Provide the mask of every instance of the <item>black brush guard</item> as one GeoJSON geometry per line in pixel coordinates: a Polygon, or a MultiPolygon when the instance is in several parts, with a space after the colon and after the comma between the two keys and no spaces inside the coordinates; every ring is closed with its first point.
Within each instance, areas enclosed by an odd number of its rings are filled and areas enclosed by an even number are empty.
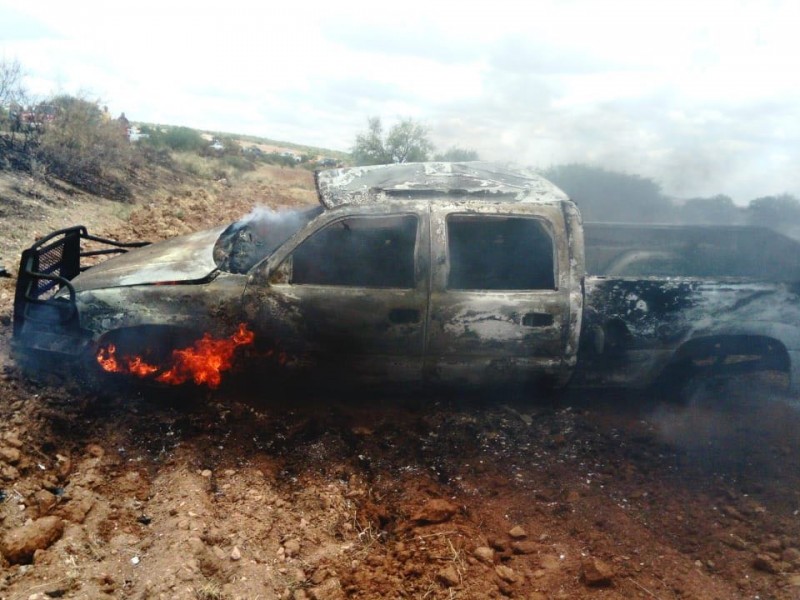
{"type": "Polygon", "coordinates": [[[22,253],[16,288],[14,307],[14,339],[19,342],[34,329],[39,337],[55,330],[78,332],[79,323],[75,299],[75,289],[71,282],[77,275],[90,267],[82,260],[91,257],[124,253],[129,249],[145,246],[150,242],[123,243],[89,234],[85,226],[76,226],[56,231],[40,239],[22,253]],[[85,251],[82,244],[85,240],[105,247],[85,251]],[[60,292],[65,289],[66,294],[60,292]]]}

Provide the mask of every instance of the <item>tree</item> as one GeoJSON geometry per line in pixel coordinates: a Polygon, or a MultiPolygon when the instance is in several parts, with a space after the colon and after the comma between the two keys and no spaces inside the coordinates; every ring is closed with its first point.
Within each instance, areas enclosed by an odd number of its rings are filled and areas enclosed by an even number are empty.
{"type": "Polygon", "coordinates": [[[133,157],[126,129],[115,120],[108,119],[98,103],[68,95],[60,95],[36,107],[35,112],[52,115],[52,120],[46,122],[40,137],[37,155],[52,173],[87,191],[121,199],[128,197],[129,193],[118,172],[129,167],[133,157]]]}
{"type": "Polygon", "coordinates": [[[563,189],[580,207],[586,221],[655,223],[672,221],[674,207],[670,200],[661,193],[660,186],[652,180],[640,176],[610,171],[597,167],[581,164],[569,164],[551,167],[544,172],[544,176],[563,189]]]}
{"type": "Polygon", "coordinates": [[[427,136],[428,132],[426,127],[410,118],[402,120],[391,128],[387,136],[383,138],[383,128],[380,117],[369,117],[368,122],[368,130],[364,133],[358,134],[351,152],[355,165],[371,165],[395,163],[418,162],[427,160],[433,147],[427,136]]]}
{"type": "MultiPolygon", "coordinates": [[[[21,64],[17,61],[0,60],[0,132],[6,135],[0,137],[0,141],[5,140],[7,145],[12,141],[15,133],[21,129],[23,109],[22,105],[28,101],[27,94],[22,84],[23,72],[21,64]]],[[[27,145],[27,133],[24,138],[27,145]]]]}
{"type": "Polygon", "coordinates": [[[433,144],[427,139],[428,132],[426,127],[409,118],[404,120],[392,127],[386,139],[386,150],[394,163],[419,162],[428,160],[430,153],[433,149],[433,144]]]}
{"type": "Polygon", "coordinates": [[[762,197],[751,200],[746,210],[748,222],[753,225],[764,226],[783,231],[790,230],[800,225],[800,200],[788,193],[779,195],[762,197]]]}
{"type": "Polygon", "coordinates": [[[200,151],[207,147],[208,143],[197,130],[186,127],[181,126],[177,127],[171,127],[161,136],[156,139],[162,142],[173,150],[182,151],[200,151]]]}
{"type": "Polygon", "coordinates": [[[383,140],[383,130],[381,121],[379,117],[370,117],[368,120],[368,129],[366,133],[358,134],[352,151],[352,156],[355,164],[360,166],[367,165],[386,164],[392,162],[386,151],[383,140]]]}
{"type": "Polygon", "coordinates": [[[740,221],[741,210],[734,203],[730,197],[721,194],[711,197],[701,197],[689,199],[679,208],[678,215],[681,221],[688,224],[709,224],[716,225],[735,224],[740,221]]]}
{"type": "Polygon", "coordinates": [[[465,149],[455,146],[451,146],[446,152],[435,155],[434,159],[438,161],[457,162],[476,161],[480,159],[477,151],[470,149],[465,149]]]}
{"type": "Polygon", "coordinates": [[[10,105],[14,103],[19,103],[24,95],[24,91],[22,85],[22,80],[23,74],[21,64],[17,61],[0,60],[0,109],[5,109],[10,105]]]}

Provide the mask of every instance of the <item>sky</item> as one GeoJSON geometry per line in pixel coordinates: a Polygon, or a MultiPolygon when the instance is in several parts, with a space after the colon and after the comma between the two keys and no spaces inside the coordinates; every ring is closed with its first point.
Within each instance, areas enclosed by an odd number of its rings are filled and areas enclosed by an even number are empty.
{"type": "Polygon", "coordinates": [[[0,59],[21,61],[27,88],[41,98],[56,93],[82,94],[133,120],[230,132],[348,151],[370,116],[380,116],[386,127],[409,116],[425,124],[438,151],[454,146],[478,151],[482,159],[538,167],[577,162],[652,178],[671,196],[682,198],[727,194],[741,205],[758,196],[785,193],[800,195],[800,1],[739,1],[496,0],[482,3],[408,0],[395,3],[351,0],[260,2],[229,0],[224,2],[51,0],[31,2],[0,0],[0,59]]]}

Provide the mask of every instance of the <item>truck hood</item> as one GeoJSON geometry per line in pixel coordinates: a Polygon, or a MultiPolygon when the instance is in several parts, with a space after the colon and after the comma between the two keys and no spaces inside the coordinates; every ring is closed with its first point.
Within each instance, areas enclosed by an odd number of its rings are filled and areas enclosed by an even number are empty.
{"type": "Polygon", "coordinates": [[[219,227],[214,229],[195,233],[161,242],[128,252],[91,268],[74,279],[72,282],[77,292],[104,288],[162,283],[167,282],[187,282],[203,280],[216,270],[217,266],[213,258],[213,246],[225,227],[219,227]]]}

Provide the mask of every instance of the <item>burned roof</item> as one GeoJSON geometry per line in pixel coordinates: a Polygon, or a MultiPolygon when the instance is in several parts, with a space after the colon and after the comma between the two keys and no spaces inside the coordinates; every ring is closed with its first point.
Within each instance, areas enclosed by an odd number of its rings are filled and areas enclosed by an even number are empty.
{"type": "Polygon", "coordinates": [[[449,163],[445,162],[426,162],[346,168],[316,172],[316,183],[320,201],[327,209],[349,204],[361,204],[377,202],[387,199],[417,198],[421,195],[430,196],[471,196],[494,197],[529,202],[551,202],[568,200],[566,194],[547,180],[532,172],[509,170],[490,163],[480,162],[449,163]]]}

